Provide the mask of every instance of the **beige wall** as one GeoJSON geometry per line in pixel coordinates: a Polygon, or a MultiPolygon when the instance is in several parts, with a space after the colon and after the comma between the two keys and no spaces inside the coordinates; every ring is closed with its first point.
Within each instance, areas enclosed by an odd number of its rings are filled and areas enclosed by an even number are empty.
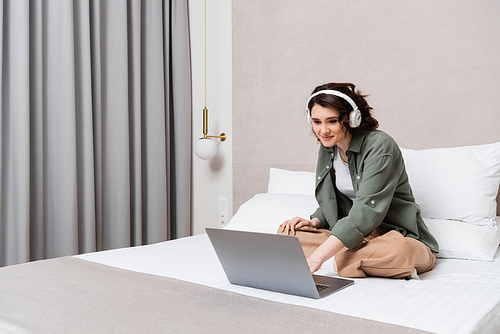
{"type": "Polygon", "coordinates": [[[500,1],[432,0],[411,1],[389,0],[354,1],[348,0],[322,1],[294,0],[257,1],[233,0],[232,9],[233,171],[234,209],[257,192],[266,192],[269,166],[300,170],[314,170],[317,145],[311,136],[305,116],[304,105],[311,91],[316,85],[331,81],[355,83],[363,92],[370,94],[369,101],[383,130],[391,134],[402,147],[417,149],[483,144],[500,141],[500,93],[500,1]]]}

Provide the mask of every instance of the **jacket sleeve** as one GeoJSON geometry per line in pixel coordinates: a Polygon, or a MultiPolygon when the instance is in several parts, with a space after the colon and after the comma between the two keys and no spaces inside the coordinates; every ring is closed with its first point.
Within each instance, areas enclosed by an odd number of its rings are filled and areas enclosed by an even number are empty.
{"type": "Polygon", "coordinates": [[[310,216],[310,219],[314,218],[318,218],[320,220],[322,229],[329,229],[330,227],[320,207],[318,207],[316,211],[310,216]]]}
{"type": "Polygon", "coordinates": [[[350,249],[355,247],[361,243],[365,236],[367,236],[381,224],[388,211],[390,206],[401,175],[401,171],[397,170],[394,165],[394,158],[389,154],[385,154],[370,161],[367,161],[362,171],[359,171],[354,177],[354,185],[356,192],[356,198],[348,215],[338,221],[332,229],[331,233],[337,237],[350,249]]]}

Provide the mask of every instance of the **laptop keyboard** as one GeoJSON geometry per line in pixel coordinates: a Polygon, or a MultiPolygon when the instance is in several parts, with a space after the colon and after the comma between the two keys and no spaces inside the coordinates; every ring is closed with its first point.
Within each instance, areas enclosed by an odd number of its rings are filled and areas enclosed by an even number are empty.
{"type": "Polygon", "coordinates": [[[316,285],[317,291],[319,292],[330,287],[329,285],[317,284],[316,285]]]}

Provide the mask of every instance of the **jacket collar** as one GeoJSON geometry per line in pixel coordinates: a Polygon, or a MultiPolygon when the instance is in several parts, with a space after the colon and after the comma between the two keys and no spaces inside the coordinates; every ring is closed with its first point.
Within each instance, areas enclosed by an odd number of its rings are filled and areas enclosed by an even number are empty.
{"type": "Polygon", "coordinates": [[[366,134],[361,134],[357,135],[353,135],[353,136],[349,145],[349,146],[348,150],[352,152],[359,153],[361,149],[362,144],[366,136],[366,134]]]}

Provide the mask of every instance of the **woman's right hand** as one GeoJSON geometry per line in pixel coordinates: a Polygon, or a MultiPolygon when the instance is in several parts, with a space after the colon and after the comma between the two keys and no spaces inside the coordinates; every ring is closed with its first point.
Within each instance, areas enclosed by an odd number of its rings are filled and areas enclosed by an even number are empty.
{"type": "Polygon", "coordinates": [[[296,217],[290,220],[287,220],[280,225],[279,232],[280,233],[288,235],[295,235],[296,233],[295,231],[300,228],[304,226],[314,226],[313,222],[303,218],[299,217],[296,217]]]}

